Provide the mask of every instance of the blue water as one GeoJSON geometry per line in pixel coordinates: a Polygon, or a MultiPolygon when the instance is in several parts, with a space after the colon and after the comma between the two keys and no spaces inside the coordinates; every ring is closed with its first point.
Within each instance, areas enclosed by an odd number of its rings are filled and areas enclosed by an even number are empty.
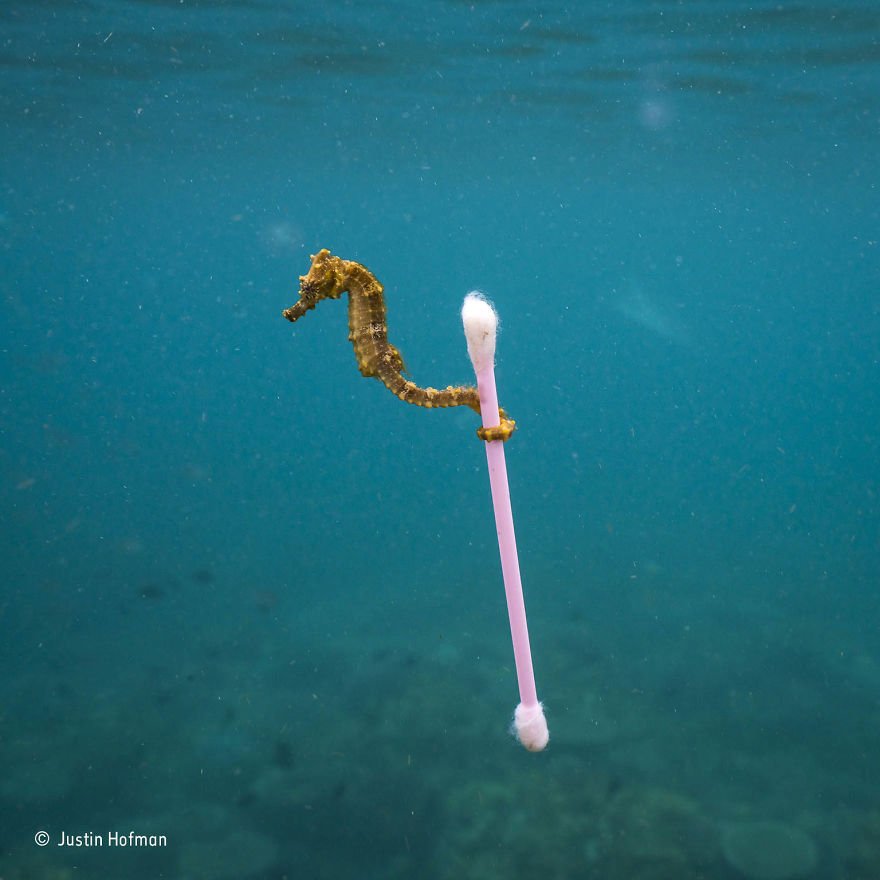
{"type": "Polygon", "coordinates": [[[880,14],[873,2],[380,3],[7,0],[0,8],[0,286],[0,457],[2,596],[0,607],[0,875],[9,878],[237,878],[583,878],[659,880],[795,877],[875,880],[880,874],[880,599],[880,299],[880,14]],[[480,287],[501,312],[497,373],[501,401],[519,425],[506,448],[537,681],[552,733],[546,753],[526,754],[507,731],[517,695],[483,451],[472,411],[409,408],[355,369],[343,302],[324,302],[293,327],[281,318],[318,248],[367,264],[386,286],[390,333],[416,382],[443,387],[472,381],[458,314],[464,293],[480,287]],[[110,833],[157,835],[156,846],[111,846],[110,833]],[[104,846],[57,847],[61,834],[102,837],[104,846]]]}

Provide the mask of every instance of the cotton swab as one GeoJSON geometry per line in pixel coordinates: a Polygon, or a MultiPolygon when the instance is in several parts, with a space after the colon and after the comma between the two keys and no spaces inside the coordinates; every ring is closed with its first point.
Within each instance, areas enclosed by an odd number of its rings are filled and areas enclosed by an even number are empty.
{"type": "MultiPolygon", "coordinates": [[[[511,632],[520,698],[514,714],[513,728],[520,743],[529,751],[543,751],[549,740],[549,732],[542,705],[537,698],[513,521],[503,440],[485,442],[491,490],[511,632]]],[[[472,292],[466,296],[462,309],[462,317],[469,355],[476,374],[483,428],[491,428],[500,424],[494,365],[498,317],[492,305],[480,293],[472,292]]]]}

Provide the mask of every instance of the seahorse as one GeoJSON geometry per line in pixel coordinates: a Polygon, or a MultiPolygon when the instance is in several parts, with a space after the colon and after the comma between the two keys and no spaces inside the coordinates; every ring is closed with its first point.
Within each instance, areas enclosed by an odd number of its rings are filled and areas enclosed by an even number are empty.
{"type": "MultiPolygon", "coordinates": [[[[471,386],[449,386],[442,390],[430,387],[422,388],[404,377],[404,362],[399,350],[388,341],[384,287],[368,268],[359,263],[334,256],[325,248],[311,257],[311,266],[307,274],[300,277],[300,293],[298,302],[281,313],[288,321],[295,322],[324,299],[337,299],[347,291],[349,295],[349,340],[353,346],[358,368],[363,376],[377,378],[400,400],[427,408],[468,406],[480,415],[478,388],[471,386]]],[[[479,427],[476,434],[483,441],[507,440],[515,429],[515,422],[509,418],[503,409],[499,409],[500,424],[495,427],[479,427]]]]}

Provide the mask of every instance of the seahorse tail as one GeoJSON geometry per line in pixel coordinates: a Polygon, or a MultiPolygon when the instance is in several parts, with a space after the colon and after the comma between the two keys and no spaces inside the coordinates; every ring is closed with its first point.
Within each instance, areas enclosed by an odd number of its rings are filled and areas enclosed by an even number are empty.
{"type": "Polygon", "coordinates": [[[480,409],[477,389],[469,386],[449,386],[443,390],[430,387],[424,388],[405,378],[392,364],[383,363],[376,375],[391,392],[402,401],[426,408],[445,408],[465,405],[479,413],[480,409]]]}

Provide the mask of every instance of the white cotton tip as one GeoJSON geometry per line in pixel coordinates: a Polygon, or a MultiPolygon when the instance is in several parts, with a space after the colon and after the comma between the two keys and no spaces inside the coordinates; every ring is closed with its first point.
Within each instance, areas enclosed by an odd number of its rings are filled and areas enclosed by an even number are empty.
{"type": "Polygon", "coordinates": [[[521,703],[515,709],[513,726],[516,737],[527,750],[534,752],[542,751],[547,745],[549,741],[549,732],[541,702],[528,707],[521,703]]]}
{"type": "Polygon", "coordinates": [[[462,308],[462,317],[469,355],[476,372],[494,365],[494,361],[498,323],[498,316],[493,306],[479,292],[473,291],[466,296],[462,308]]]}

